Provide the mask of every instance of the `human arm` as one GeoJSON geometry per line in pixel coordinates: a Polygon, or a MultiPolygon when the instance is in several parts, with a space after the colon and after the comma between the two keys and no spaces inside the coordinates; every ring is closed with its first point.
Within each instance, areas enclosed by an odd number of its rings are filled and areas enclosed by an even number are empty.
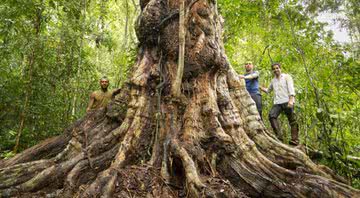
{"type": "Polygon", "coordinates": [[[239,75],[240,80],[241,79],[245,79],[248,80],[258,78],[259,77],[259,73],[260,72],[256,71],[250,74],[245,76],[246,75],[239,75]]]}
{"type": "Polygon", "coordinates": [[[113,96],[115,96],[121,92],[121,88],[116,88],[118,89],[114,89],[112,95],[113,96]]]}
{"type": "Polygon", "coordinates": [[[273,88],[272,82],[268,88],[267,88],[263,86],[260,86],[260,90],[266,93],[267,94],[271,92],[273,88]]]}
{"type": "Polygon", "coordinates": [[[268,89],[263,86],[258,87],[260,88],[260,90],[266,93],[268,93],[268,89]]]}
{"type": "Polygon", "coordinates": [[[95,99],[95,94],[93,93],[90,95],[90,99],[87,107],[86,110],[87,113],[90,112],[92,106],[93,106],[95,99]]]}
{"type": "Polygon", "coordinates": [[[290,97],[289,95],[288,107],[291,108],[294,106],[295,100],[295,96],[291,95],[290,97]]]}
{"type": "Polygon", "coordinates": [[[292,77],[289,75],[287,75],[286,78],[286,80],[288,91],[289,96],[288,107],[292,108],[294,106],[295,100],[295,92],[294,83],[292,77]]]}

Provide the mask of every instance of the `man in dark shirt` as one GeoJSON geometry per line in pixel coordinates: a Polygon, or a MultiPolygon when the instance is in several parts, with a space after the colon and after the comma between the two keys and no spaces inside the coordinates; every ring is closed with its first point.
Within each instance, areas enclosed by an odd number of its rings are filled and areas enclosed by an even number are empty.
{"type": "Polygon", "coordinates": [[[245,63],[245,67],[246,73],[243,75],[239,75],[240,79],[245,79],[246,84],[246,88],[252,98],[256,104],[257,109],[262,120],[262,100],[261,95],[259,89],[259,73],[258,71],[254,71],[254,67],[252,63],[252,62],[249,61],[245,63]]]}

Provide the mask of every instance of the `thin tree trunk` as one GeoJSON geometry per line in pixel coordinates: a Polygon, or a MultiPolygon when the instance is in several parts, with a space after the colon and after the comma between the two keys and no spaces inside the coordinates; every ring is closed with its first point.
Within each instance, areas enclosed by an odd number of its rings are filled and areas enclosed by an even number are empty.
{"type": "Polygon", "coordinates": [[[78,67],[77,68],[75,78],[77,79],[76,81],[76,85],[74,94],[72,102],[72,109],[71,114],[73,118],[76,116],[77,104],[78,99],[80,90],[79,88],[80,86],[80,71],[82,64],[82,55],[83,41],[85,32],[86,14],[87,4],[87,0],[83,0],[83,21],[80,23],[82,24],[80,40],[79,53],[78,67]]]}
{"type": "Polygon", "coordinates": [[[17,153],[19,147],[20,141],[21,136],[23,131],[25,127],[25,123],[28,111],[30,96],[31,98],[32,86],[32,76],[34,60],[34,57],[35,55],[33,50],[30,56],[29,55],[28,72],[28,80],[27,85],[25,91],[25,97],[23,107],[23,109],[20,115],[20,123],[18,131],[15,142],[15,145],[12,152],[17,153]]]}
{"type": "Polygon", "coordinates": [[[28,69],[27,75],[29,76],[25,76],[26,81],[27,81],[26,85],[25,96],[24,102],[23,109],[20,115],[20,121],[19,128],[15,141],[15,145],[13,149],[13,153],[17,153],[19,147],[20,141],[21,136],[25,127],[26,118],[28,113],[30,100],[32,92],[33,71],[34,69],[36,57],[36,50],[38,47],[40,41],[39,38],[41,32],[42,16],[42,8],[40,8],[35,15],[34,22],[33,20],[34,25],[35,35],[35,42],[32,47],[31,51],[27,58],[28,60],[27,62],[28,66],[27,71],[28,69]]]}

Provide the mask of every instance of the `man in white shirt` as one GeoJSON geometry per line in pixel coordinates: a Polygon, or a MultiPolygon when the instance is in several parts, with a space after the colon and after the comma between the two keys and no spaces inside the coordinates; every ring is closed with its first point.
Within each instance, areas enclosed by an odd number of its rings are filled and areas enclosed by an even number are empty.
{"type": "Polygon", "coordinates": [[[275,76],[272,80],[269,88],[261,87],[261,90],[267,93],[274,91],[274,104],[269,114],[269,120],[274,131],[278,138],[283,141],[281,130],[278,120],[278,116],[283,112],[287,116],[289,123],[291,127],[291,138],[290,145],[299,145],[298,132],[298,125],[296,120],[296,116],[294,112],[295,92],[293,80],[291,76],[287,74],[281,73],[281,65],[278,63],[273,63],[272,66],[272,70],[275,76]]]}

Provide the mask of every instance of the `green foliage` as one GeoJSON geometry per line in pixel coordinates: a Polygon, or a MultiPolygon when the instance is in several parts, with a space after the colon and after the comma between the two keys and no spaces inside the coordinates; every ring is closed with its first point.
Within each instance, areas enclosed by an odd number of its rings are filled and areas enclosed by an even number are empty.
{"type": "MultiPolygon", "coordinates": [[[[354,186],[359,186],[358,176],[360,172],[360,164],[348,159],[348,155],[360,157],[360,143],[359,112],[360,107],[359,62],[359,48],[353,48],[359,44],[358,29],[353,26],[359,22],[359,7],[355,1],[275,1],[253,1],[241,0],[236,2],[228,0],[219,0],[220,11],[225,20],[224,27],[224,36],[226,52],[234,68],[240,73],[244,72],[244,62],[250,60],[256,64],[256,70],[261,72],[260,83],[267,86],[273,77],[270,68],[272,62],[281,62],[283,73],[289,73],[293,76],[297,92],[296,112],[299,118],[302,143],[308,146],[323,151],[325,158],[321,161],[352,181],[354,186]],[[316,21],[315,17],[320,15],[324,12],[341,12],[348,16],[346,21],[341,21],[353,35],[353,43],[345,44],[340,44],[333,40],[332,33],[324,30],[324,24],[316,21]]],[[[272,96],[263,95],[264,118],[272,105],[272,96]]],[[[289,130],[283,116],[283,130],[289,130]]],[[[265,124],[270,128],[269,123],[265,119],[265,124]]]]}
{"type": "Polygon", "coordinates": [[[126,77],[127,68],[133,63],[136,43],[133,25],[137,14],[135,6],[122,1],[109,1],[105,0],[89,1],[85,0],[75,1],[64,0],[60,1],[49,0],[19,1],[4,0],[0,2],[0,98],[0,153],[4,153],[2,157],[11,156],[16,137],[21,127],[21,120],[24,119],[24,125],[20,140],[20,151],[31,146],[48,137],[59,134],[73,121],[84,115],[89,95],[94,90],[98,89],[98,79],[105,74],[110,77],[112,88],[119,87],[126,77]],[[125,17],[129,24],[125,30],[125,17]]]}
{"type": "Polygon", "coordinates": [[[15,154],[13,151],[5,151],[1,153],[1,158],[6,159],[8,159],[16,155],[15,154]]]}

